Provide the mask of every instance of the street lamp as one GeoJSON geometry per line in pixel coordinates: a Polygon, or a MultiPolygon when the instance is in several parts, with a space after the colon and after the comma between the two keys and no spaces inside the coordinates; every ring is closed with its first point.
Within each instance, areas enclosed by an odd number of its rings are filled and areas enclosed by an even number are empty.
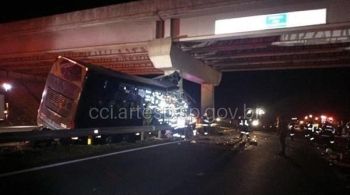
{"type": "Polygon", "coordinates": [[[8,83],[4,83],[3,82],[2,87],[6,92],[11,90],[12,89],[12,85],[8,83]]]}
{"type": "Polygon", "coordinates": [[[9,114],[9,104],[10,103],[6,102],[7,97],[6,99],[6,93],[12,89],[12,85],[8,83],[4,82],[6,83],[2,83],[1,86],[5,92],[3,95],[4,97],[2,102],[0,103],[5,105],[2,105],[3,108],[0,111],[3,112],[3,113],[5,117],[5,119],[7,119],[9,114]]]}

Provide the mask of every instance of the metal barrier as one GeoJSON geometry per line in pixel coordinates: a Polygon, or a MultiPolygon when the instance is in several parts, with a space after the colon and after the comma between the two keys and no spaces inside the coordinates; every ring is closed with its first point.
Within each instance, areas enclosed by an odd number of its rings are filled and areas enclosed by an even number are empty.
{"type": "Polygon", "coordinates": [[[37,129],[40,127],[36,126],[3,126],[5,127],[0,127],[0,134],[3,133],[15,132],[19,132],[32,131],[33,129],[37,129]]]}
{"type": "Polygon", "coordinates": [[[134,133],[155,132],[163,130],[172,130],[173,128],[167,125],[156,125],[154,126],[132,126],[110,127],[93,128],[71,129],[49,130],[38,130],[18,132],[10,132],[0,133],[0,143],[16,142],[21,141],[26,141],[47,140],[59,138],[80,137],[90,136],[105,135],[130,134],[134,133]]]}

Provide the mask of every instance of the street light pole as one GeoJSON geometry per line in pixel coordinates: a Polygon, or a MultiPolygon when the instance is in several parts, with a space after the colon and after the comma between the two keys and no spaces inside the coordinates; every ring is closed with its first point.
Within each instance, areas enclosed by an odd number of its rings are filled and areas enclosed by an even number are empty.
{"type": "Polygon", "coordinates": [[[2,90],[3,91],[2,95],[3,97],[1,103],[1,107],[0,105],[1,109],[0,110],[1,114],[0,116],[2,116],[3,120],[8,119],[9,111],[9,104],[7,100],[8,100],[8,92],[11,91],[12,87],[13,86],[9,83],[5,82],[1,84],[2,90]]]}

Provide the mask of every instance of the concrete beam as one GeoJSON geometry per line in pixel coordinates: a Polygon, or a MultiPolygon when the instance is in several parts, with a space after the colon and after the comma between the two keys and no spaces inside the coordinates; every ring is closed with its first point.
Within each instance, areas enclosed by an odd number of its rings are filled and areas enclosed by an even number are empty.
{"type": "Polygon", "coordinates": [[[43,77],[27,74],[19,73],[15,72],[7,71],[0,70],[0,80],[14,80],[27,81],[38,82],[45,83],[46,79],[47,78],[43,77]]]}
{"type": "Polygon", "coordinates": [[[219,84],[221,80],[221,72],[217,71],[200,61],[194,58],[190,55],[184,52],[179,48],[172,44],[172,38],[166,38],[164,39],[156,39],[150,42],[148,46],[148,50],[149,56],[155,68],[163,70],[166,74],[175,71],[179,71],[182,77],[193,82],[201,84],[211,84],[215,86],[219,84]]]}

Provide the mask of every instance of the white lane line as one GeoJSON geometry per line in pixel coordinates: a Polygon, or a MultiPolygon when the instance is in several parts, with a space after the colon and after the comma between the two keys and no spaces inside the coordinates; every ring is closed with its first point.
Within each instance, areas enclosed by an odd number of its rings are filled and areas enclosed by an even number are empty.
{"type": "Polygon", "coordinates": [[[102,158],[115,155],[126,153],[143,150],[146,149],[158,147],[166,145],[174,144],[182,142],[185,142],[183,141],[175,141],[177,142],[172,142],[164,143],[153,145],[136,148],[129,149],[121,151],[114,152],[105,154],[88,157],[79,159],[73,160],[47,165],[26,169],[10,172],[0,174],[0,178],[15,175],[30,172],[46,169],[54,167],[62,166],[64,165],[71,164],[94,159],[102,158]]]}

